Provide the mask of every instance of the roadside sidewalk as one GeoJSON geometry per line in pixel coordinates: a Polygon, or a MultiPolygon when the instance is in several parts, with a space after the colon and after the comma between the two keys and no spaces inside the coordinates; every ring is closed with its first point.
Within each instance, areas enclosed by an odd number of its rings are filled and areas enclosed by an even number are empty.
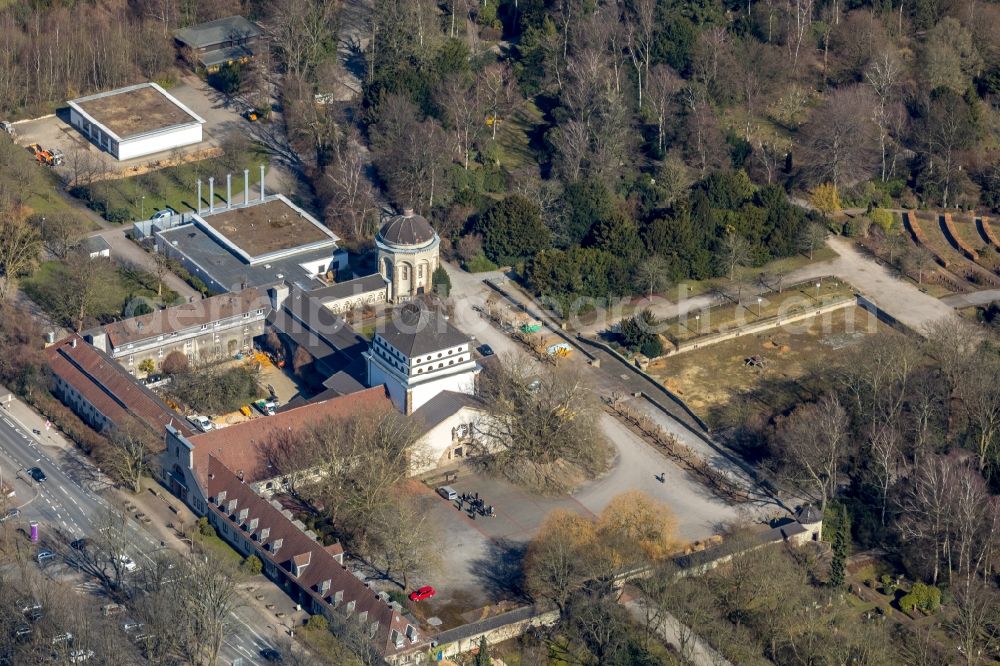
{"type": "MultiPolygon", "coordinates": [[[[271,643],[289,636],[288,630],[300,627],[310,615],[304,611],[299,611],[290,597],[277,585],[263,575],[258,575],[237,586],[245,604],[238,610],[237,617],[249,630],[266,636],[271,643]]],[[[192,553],[193,545],[190,541],[180,537],[172,526],[185,525],[190,529],[195,530],[198,517],[179,499],[154,480],[144,478],[144,491],[135,496],[123,491],[116,491],[116,498],[135,507],[129,511],[133,519],[137,513],[142,513],[149,521],[141,520],[140,524],[157,541],[183,554],[192,553]]]]}

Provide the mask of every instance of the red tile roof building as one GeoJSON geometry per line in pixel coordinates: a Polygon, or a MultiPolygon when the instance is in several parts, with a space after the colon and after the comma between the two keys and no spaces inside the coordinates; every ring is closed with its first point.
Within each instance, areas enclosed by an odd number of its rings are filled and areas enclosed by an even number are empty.
{"type": "Polygon", "coordinates": [[[125,370],[105,354],[75,334],[47,348],[47,360],[53,376],[53,392],[83,420],[97,431],[125,423],[129,418],[135,418],[149,426],[158,436],[162,436],[167,425],[171,424],[181,433],[190,434],[191,430],[182,417],[172,410],[150,390],[141,384],[125,370]]]}
{"type": "Polygon", "coordinates": [[[277,432],[294,431],[329,418],[345,418],[356,414],[375,415],[394,410],[383,388],[379,387],[314,403],[207,433],[187,437],[168,427],[167,448],[162,460],[165,482],[200,515],[207,515],[219,534],[244,555],[256,554],[264,565],[264,571],[307,610],[339,622],[357,622],[380,655],[393,664],[416,663],[427,643],[415,621],[402,613],[402,609],[383,594],[377,594],[343,565],[343,549],[337,544],[326,546],[276,501],[262,496],[263,485],[270,482],[262,446],[277,432]]]}

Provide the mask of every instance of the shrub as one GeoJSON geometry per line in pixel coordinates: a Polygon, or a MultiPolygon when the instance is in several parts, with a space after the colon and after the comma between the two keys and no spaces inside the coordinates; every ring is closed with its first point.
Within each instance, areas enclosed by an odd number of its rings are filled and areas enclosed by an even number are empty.
{"type": "Polygon", "coordinates": [[[138,367],[139,371],[147,375],[153,373],[155,370],[155,362],[151,359],[145,359],[140,363],[138,367]]]}
{"type": "Polygon", "coordinates": [[[432,277],[434,291],[443,297],[448,297],[451,289],[451,282],[446,270],[440,265],[434,270],[432,277]]]}
{"type": "Polygon", "coordinates": [[[647,357],[656,357],[661,355],[663,351],[662,343],[656,330],[660,323],[650,309],[643,309],[638,315],[621,320],[619,331],[619,338],[623,345],[633,351],[638,351],[647,357]]]}
{"type": "Polygon", "coordinates": [[[887,235],[897,227],[897,218],[890,212],[880,208],[876,208],[869,213],[868,216],[872,223],[882,229],[887,235]]]}
{"type": "Polygon", "coordinates": [[[254,576],[259,575],[262,571],[262,564],[259,558],[255,555],[247,556],[240,565],[240,571],[249,576],[254,576]]]}
{"type": "Polygon", "coordinates": [[[315,631],[326,631],[329,625],[327,619],[322,615],[317,614],[315,615],[311,615],[306,622],[306,627],[315,631]]]}
{"type": "Polygon", "coordinates": [[[107,211],[104,215],[105,219],[110,222],[116,224],[122,224],[131,220],[133,216],[129,208],[122,207],[117,207],[107,211]]]}
{"type": "Polygon", "coordinates": [[[209,537],[216,537],[217,535],[215,528],[209,523],[208,518],[204,516],[198,519],[197,524],[199,532],[202,536],[209,537]]]}
{"type": "Polygon", "coordinates": [[[932,612],[938,608],[941,604],[941,592],[936,586],[929,586],[921,582],[918,582],[913,585],[910,592],[902,597],[899,602],[901,608],[905,611],[909,612],[915,609],[919,609],[925,612],[932,612]]]}
{"type": "Polygon", "coordinates": [[[188,369],[188,358],[183,352],[176,350],[169,353],[161,364],[161,368],[164,373],[169,375],[173,375],[184,372],[188,369]]]}
{"type": "Polygon", "coordinates": [[[497,269],[497,265],[491,261],[484,255],[481,254],[463,263],[465,270],[471,273],[475,273],[492,271],[497,269]]]}

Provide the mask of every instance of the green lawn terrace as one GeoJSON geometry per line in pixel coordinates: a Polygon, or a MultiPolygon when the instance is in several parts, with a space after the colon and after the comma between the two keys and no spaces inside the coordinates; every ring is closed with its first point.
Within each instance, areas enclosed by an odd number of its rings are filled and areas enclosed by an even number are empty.
{"type": "Polygon", "coordinates": [[[708,308],[694,310],[661,323],[660,334],[675,346],[740,328],[796,315],[844,302],[854,298],[855,291],[852,286],[833,277],[823,277],[759,294],[753,289],[736,285],[723,285],[715,290],[719,303],[708,308]]]}

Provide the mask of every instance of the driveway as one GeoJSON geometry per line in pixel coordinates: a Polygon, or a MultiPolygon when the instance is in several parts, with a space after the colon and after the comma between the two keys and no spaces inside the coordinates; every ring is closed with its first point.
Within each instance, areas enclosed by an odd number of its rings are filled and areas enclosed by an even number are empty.
{"type": "Polygon", "coordinates": [[[969,293],[959,294],[955,294],[942,298],[941,302],[953,308],[960,309],[968,307],[986,305],[995,301],[1000,300],[1000,289],[988,289],[969,293]]]}

